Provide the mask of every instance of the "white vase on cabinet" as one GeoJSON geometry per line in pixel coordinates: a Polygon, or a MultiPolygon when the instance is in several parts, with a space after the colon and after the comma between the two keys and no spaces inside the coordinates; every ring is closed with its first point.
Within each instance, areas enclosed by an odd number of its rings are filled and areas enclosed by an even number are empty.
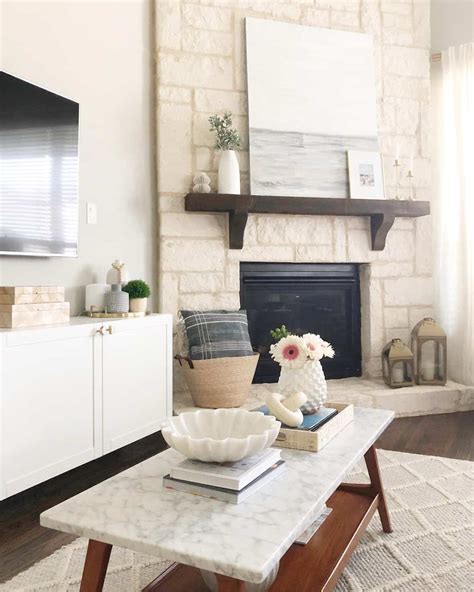
{"type": "Polygon", "coordinates": [[[218,192],[224,194],[240,194],[240,170],[236,152],[233,150],[222,150],[220,157],[218,171],[218,192]]]}

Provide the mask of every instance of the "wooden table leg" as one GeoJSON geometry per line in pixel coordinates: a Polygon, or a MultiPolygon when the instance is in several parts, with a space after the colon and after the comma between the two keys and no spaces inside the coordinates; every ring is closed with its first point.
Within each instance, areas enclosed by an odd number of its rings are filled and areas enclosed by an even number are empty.
{"type": "Polygon", "coordinates": [[[392,529],[383,487],[380,473],[376,451],[374,446],[371,446],[365,454],[365,460],[371,483],[371,486],[379,496],[378,510],[384,533],[391,533],[392,529]]]}
{"type": "Polygon", "coordinates": [[[232,578],[218,574],[216,574],[218,585],[218,592],[245,592],[245,582],[232,578]]]}
{"type": "Polygon", "coordinates": [[[84,567],[80,588],[80,592],[102,592],[104,582],[112,548],[112,545],[90,539],[89,542],[84,567]]]}

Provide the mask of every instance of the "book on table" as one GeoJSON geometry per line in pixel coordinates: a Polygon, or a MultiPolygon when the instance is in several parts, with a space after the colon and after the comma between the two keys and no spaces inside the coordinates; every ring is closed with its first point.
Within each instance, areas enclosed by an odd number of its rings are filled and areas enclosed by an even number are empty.
{"type": "Polygon", "coordinates": [[[324,508],[317,518],[313,521],[311,525],[302,532],[295,541],[295,544],[301,545],[305,545],[309,543],[309,542],[320,527],[324,523],[326,519],[332,511],[332,508],[328,507],[324,504],[324,508]]]}
{"type": "MultiPolygon", "coordinates": [[[[303,423],[299,426],[295,428],[291,428],[283,423],[282,424],[282,429],[293,429],[303,431],[315,431],[326,423],[338,413],[337,409],[329,407],[321,407],[316,413],[305,415],[303,417],[303,423]]],[[[266,415],[271,415],[270,411],[265,405],[255,410],[265,414],[266,415]]]]}
{"type": "Polygon", "coordinates": [[[163,477],[163,488],[178,491],[211,498],[230,503],[239,504],[278,476],[284,469],[284,460],[278,460],[249,483],[244,486],[239,490],[209,485],[173,478],[170,474],[163,477]]]}
{"type": "Polygon", "coordinates": [[[267,448],[259,453],[236,462],[216,463],[211,463],[190,459],[186,459],[171,468],[170,473],[171,478],[203,485],[214,486],[237,491],[241,490],[280,460],[281,451],[279,449],[267,448]]]}

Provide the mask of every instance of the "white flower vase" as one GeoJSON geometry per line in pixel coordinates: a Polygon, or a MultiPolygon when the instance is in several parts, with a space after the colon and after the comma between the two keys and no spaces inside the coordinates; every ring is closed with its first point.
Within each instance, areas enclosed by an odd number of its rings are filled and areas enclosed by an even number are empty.
{"type": "Polygon", "coordinates": [[[307,396],[307,402],[301,407],[301,411],[306,415],[316,413],[327,399],[327,384],[321,364],[319,360],[312,360],[305,363],[303,367],[294,369],[282,367],[278,383],[278,387],[279,393],[287,397],[301,391],[307,396]]]}
{"type": "Polygon", "coordinates": [[[238,161],[235,150],[225,150],[221,152],[218,171],[218,192],[224,194],[240,194],[240,170],[238,161]]]}

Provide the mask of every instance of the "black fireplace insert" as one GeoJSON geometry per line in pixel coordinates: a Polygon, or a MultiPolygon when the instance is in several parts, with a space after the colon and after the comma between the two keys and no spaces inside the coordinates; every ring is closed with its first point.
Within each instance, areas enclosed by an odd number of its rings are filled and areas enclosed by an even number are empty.
{"type": "Polygon", "coordinates": [[[327,378],[342,378],[361,375],[361,317],[359,264],[244,263],[240,263],[240,291],[241,307],[247,310],[250,335],[253,347],[261,354],[254,381],[258,383],[278,381],[280,366],[272,360],[268,349],[273,342],[269,330],[284,324],[293,333],[301,335],[307,332],[316,333],[333,345],[336,353],[334,359],[324,358],[321,362],[327,378]]]}

